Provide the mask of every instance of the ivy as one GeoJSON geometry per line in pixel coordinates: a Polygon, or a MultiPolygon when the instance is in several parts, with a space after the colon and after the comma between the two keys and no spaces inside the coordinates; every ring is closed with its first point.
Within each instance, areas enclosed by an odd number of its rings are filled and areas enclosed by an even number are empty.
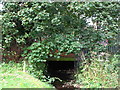
{"type": "Polygon", "coordinates": [[[109,46],[114,41],[116,36],[119,32],[119,18],[120,12],[119,14],[120,3],[116,2],[63,2],[57,2],[51,3],[43,2],[45,3],[37,2],[20,2],[12,3],[14,2],[8,3],[4,3],[4,7],[2,24],[3,42],[3,47],[5,48],[10,47],[10,43],[15,40],[19,45],[26,45],[28,53],[26,59],[31,60],[37,61],[44,60],[49,57],[60,57],[60,56],[64,51],[67,54],[71,53],[75,53],[75,54],[80,52],[80,50],[87,49],[90,51],[95,51],[97,52],[105,50],[105,46],[98,43],[107,39],[109,43],[109,46]],[[93,23],[97,23],[96,28],[89,26],[87,21],[90,17],[91,18],[93,23]],[[32,40],[31,44],[27,47],[28,39],[28,38],[32,40]],[[54,50],[58,50],[57,54],[54,50]]]}

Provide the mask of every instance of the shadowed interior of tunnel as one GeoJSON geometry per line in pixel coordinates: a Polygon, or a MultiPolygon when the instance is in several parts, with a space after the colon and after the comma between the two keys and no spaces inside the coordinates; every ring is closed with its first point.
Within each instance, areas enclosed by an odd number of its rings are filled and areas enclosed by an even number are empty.
{"type": "Polygon", "coordinates": [[[47,61],[47,72],[50,77],[56,77],[64,81],[74,80],[72,79],[76,78],[74,76],[77,70],[77,61],[47,61]]]}

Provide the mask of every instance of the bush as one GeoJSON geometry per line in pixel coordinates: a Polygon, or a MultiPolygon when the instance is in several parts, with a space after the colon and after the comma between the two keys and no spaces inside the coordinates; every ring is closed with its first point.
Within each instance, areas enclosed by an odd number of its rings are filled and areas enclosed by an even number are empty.
{"type": "Polygon", "coordinates": [[[93,61],[89,64],[84,65],[83,70],[82,68],[82,73],[79,73],[77,79],[77,83],[82,84],[84,88],[115,88],[119,86],[118,83],[119,68],[120,68],[118,65],[119,62],[118,62],[120,59],[120,55],[113,55],[109,57],[108,60],[102,59],[104,60],[102,60],[95,58],[93,59],[95,60],[91,60],[93,61]]]}

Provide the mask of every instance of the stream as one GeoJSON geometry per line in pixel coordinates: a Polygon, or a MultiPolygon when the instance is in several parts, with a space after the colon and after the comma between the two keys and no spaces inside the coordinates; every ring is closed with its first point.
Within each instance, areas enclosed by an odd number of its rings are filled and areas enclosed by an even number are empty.
{"type": "Polygon", "coordinates": [[[55,88],[59,90],[60,89],[67,88],[71,89],[80,88],[80,86],[75,84],[75,79],[76,81],[75,76],[77,68],[75,66],[77,62],[73,61],[48,61],[47,63],[48,67],[47,65],[47,70],[51,78],[52,77],[56,77],[60,79],[60,80],[56,79],[52,84],[54,87],[55,85],[55,88]],[[60,81],[61,79],[63,81],[60,81]]]}

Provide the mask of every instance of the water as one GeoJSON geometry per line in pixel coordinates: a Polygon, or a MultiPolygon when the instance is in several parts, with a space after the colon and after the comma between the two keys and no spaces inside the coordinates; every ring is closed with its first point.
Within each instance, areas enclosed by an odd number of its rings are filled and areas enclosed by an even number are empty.
{"type": "Polygon", "coordinates": [[[77,62],[78,61],[47,61],[47,72],[50,77],[56,77],[62,80],[62,82],[59,80],[55,80],[55,82],[51,83],[57,88],[75,88],[70,84],[74,82],[75,82],[75,78],[74,75],[76,74],[77,66],[76,68],[77,62]]]}

